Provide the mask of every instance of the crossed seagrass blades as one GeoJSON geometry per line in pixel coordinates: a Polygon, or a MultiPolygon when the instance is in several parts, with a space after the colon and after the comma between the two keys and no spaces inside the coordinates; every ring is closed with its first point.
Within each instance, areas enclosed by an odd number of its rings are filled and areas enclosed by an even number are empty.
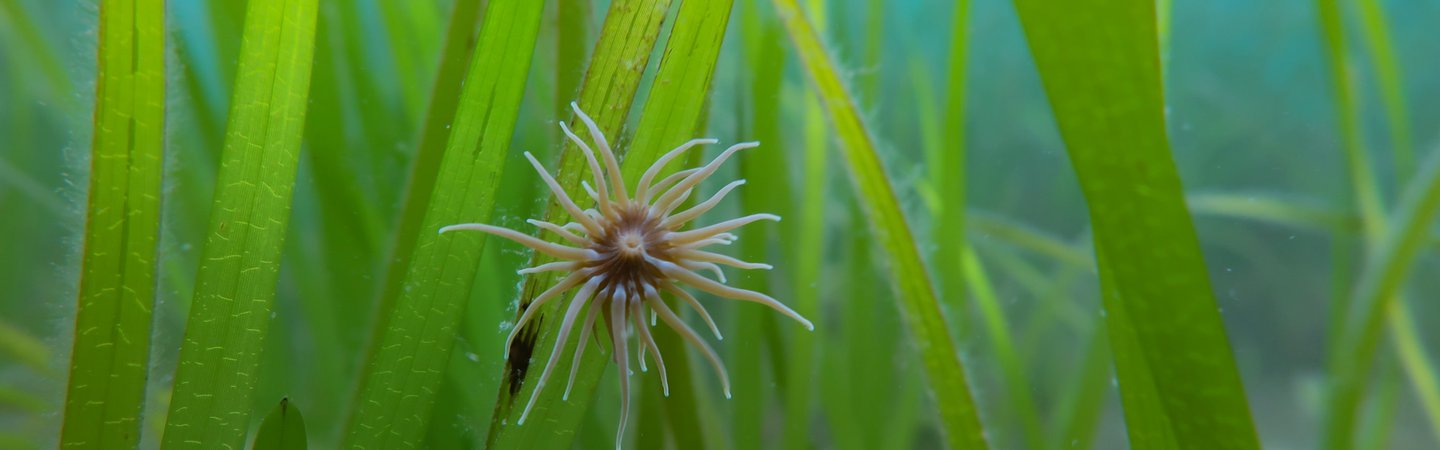
{"type": "Polygon", "coordinates": [[[582,210],[528,151],[524,154],[574,221],[563,225],[536,220],[527,223],[557,235],[573,246],[551,243],[514,230],[483,224],[458,224],[441,228],[440,233],[456,230],[476,230],[503,237],[560,260],[521,270],[522,275],[550,271],[568,272],[559,282],[536,297],[517,321],[505,344],[506,359],[516,336],[542,306],[573,287],[579,287],[565,311],[556,344],[518,423],[523,424],[556,364],[582,309],[588,304],[564,397],[568,400],[579,362],[596,321],[597,311],[605,311],[606,326],[614,351],[612,360],[621,368],[621,415],[616,443],[620,448],[629,408],[629,336],[633,330],[641,346],[637,359],[642,372],[647,370],[644,357],[647,350],[657,366],[666,396],[670,392],[664,362],[652,334],[643,319],[647,307],[651,314],[650,326],[654,326],[657,316],[702,352],[716,370],[727,398],[731,396],[728,376],[716,352],[659,297],[664,290],[693,307],[719,339],[723,338],[709,313],[695,297],[679,287],[679,282],[720,297],[764,304],[796,320],[813,331],[813,324],[769,295],[728,286],[720,264],[742,269],[771,269],[770,265],[743,261],[703,249],[711,245],[729,245],[738,238],[729,231],[759,220],[781,220],[774,214],[753,214],[690,230],[681,228],[715,206],[731,191],[746,182],[742,179],[726,184],[710,198],[684,211],[674,211],[725,161],[740,150],[759,146],[755,141],[733,145],[703,167],[684,170],[654,181],[666,164],[698,145],[718,143],[713,139],[692,139],[660,157],[640,178],[633,196],[627,193],[616,156],[593,120],[572,103],[576,115],[585,123],[603,161],[604,171],[593,150],[561,121],[560,128],[585,154],[595,186],[582,182],[596,207],[582,210]],[[717,279],[709,279],[696,271],[711,271],[717,279]]]}

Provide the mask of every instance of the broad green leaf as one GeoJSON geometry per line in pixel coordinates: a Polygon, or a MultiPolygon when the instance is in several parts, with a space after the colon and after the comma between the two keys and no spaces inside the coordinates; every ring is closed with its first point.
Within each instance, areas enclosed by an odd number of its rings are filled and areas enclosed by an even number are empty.
{"type": "Polygon", "coordinates": [[[460,95],[454,121],[397,299],[382,303],[383,325],[374,338],[343,440],[345,447],[372,448],[419,447],[423,439],[455,340],[465,303],[469,300],[485,239],[474,233],[438,234],[440,227],[459,223],[488,221],[491,216],[505,156],[509,150],[537,37],[543,3],[521,0],[495,0],[488,3],[475,52],[460,95]]]}
{"type": "Polygon", "coordinates": [[[1241,381],[1217,307],[1166,136],[1155,4],[1144,0],[1084,1],[1061,4],[1032,0],[1014,0],[1027,40],[1089,208],[1102,284],[1102,292],[1132,448],[1256,449],[1258,444],[1241,381]]]}
{"type": "Polygon", "coordinates": [[[305,450],[308,446],[306,429],[303,417],[299,409],[290,403],[288,398],[282,398],[278,405],[264,418],[257,432],[251,450],[305,450]]]}
{"type": "Polygon", "coordinates": [[[89,194],[82,272],[61,445],[67,448],[117,449],[134,448],[140,439],[140,416],[145,395],[153,309],[155,304],[157,254],[160,224],[165,114],[165,12],[162,0],[113,0],[100,3],[100,37],[89,194]]]}
{"type": "Polygon", "coordinates": [[[985,438],[966,379],[966,375],[952,336],[948,328],[937,296],[893,188],[885,172],[873,139],[863,123],[854,101],[849,96],[834,63],[820,42],[819,37],[794,0],[774,0],[775,4],[805,70],[826,109],[841,144],[842,158],[850,172],[856,192],[876,237],[889,259],[890,277],[897,291],[902,315],[923,361],[926,375],[940,413],[940,422],[946,442],[953,449],[987,448],[985,438]]]}
{"type": "MultiPolygon", "coordinates": [[[[569,445],[593,396],[601,375],[609,366],[609,351],[601,346],[586,352],[578,367],[573,394],[569,401],[562,400],[565,389],[553,385],[541,392],[525,426],[517,423],[524,406],[534,392],[536,382],[555,344],[557,320],[550,320],[561,302],[552,302],[537,313],[527,326],[534,330],[521,333],[528,338],[516,340],[503,374],[487,445],[490,449],[560,448],[569,445]]],[[[614,143],[624,122],[670,5],[670,0],[616,0],[610,6],[584,80],[577,104],[591,116],[605,135],[614,143]]],[[[580,182],[587,172],[585,160],[577,146],[567,142],[559,154],[559,161],[547,166],[571,198],[585,198],[580,182]]],[[[526,277],[517,317],[528,308],[534,297],[557,281],[551,272],[526,277]]],[[[566,223],[566,214],[553,197],[548,202],[544,221],[566,223]]],[[[572,363],[569,349],[563,348],[557,367],[569,367],[572,363]]],[[[544,262],[539,254],[530,266],[544,262]]],[[[621,145],[615,149],[624,152],[627,146],[621,145]]]]}
{"type": "Polygon", "coordinates": [[[286,234],[308,100],[317,7],[316,0],[250,0],[245,18],[244,38],[212,210],[186,332],[181,348],[162,449],[240,447],[244,445],[262,347],[271,321],[283,241],[286,234]]]}
{"type": "MultiPolygon", "coordinates": [[[[461,89],[475,50],[473,43],[481,20],[482,0],[457,0],[452,8],[438,70],[404,192],[399,219],[395,229],[395,241],[386,260],[384,284],[377,304],[378,311],[389,311],[401,292],[405,275],[433,192],[442,157],[446,148],[454,119],[461,97],[453,94],[461,89]]],[[[378,335],[387,323],[382,314],[380,320],[376,321],[372,334],[378,335]]]]}

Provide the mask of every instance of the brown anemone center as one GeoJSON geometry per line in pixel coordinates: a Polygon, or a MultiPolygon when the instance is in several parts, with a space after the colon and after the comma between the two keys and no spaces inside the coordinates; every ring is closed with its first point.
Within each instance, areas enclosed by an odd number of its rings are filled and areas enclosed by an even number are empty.
{"type": "Polygon", "coordinates": [[[647,286],[653,288],[665,276],[647,257],[670,261],[669,244],[664,240],[663,218],[654,216],[650,210],[641,204],[627,207],[619,207],[614,213],[601,220],[602,232],[597,236],[592,247],[601,257],[589,264],[598,269],[597,275],[603,275],[605,280],[599,292],[606,292],[621,287],[627,292],[642,292],[647,286]]]}

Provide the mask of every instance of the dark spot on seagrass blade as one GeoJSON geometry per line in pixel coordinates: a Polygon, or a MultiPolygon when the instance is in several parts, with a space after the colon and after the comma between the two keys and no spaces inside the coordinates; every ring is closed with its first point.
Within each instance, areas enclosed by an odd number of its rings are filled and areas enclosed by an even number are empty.
{"type": "Polygon", "coordinates": [[[538,340],[539,332],[544,323],[544,316],[536,316],[517,336],[509,350],[509,359],[506,366],[508,375],[506,379],[507,387],[510,394],[510,403],[514,403],[523,385],[538,340]]]}

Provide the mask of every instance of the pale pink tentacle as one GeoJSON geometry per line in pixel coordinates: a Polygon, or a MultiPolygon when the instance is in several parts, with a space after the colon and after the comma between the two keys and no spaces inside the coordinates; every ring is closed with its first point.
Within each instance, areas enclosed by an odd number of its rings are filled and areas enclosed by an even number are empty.
{"type": "Polygon", "coordinates": [[[747,180],[741,179],[732,182],[723,187],[707,200],[685,211],[668,216],[662,224],[664,228],[675,229],[696,218],[718,205],[724,198],[727,194],[737,187],[745,184],[747,180]]]}
{"type": "Polygon", "coordinates": [[[519,274],[524,275],[552,271],[570,271],[582,267],[581,263],[570,261],[555,261],[537,266],[523,269],[516,272],[519,274]]]}
{"type": "Polygon", "coordinates": [[[544,369],[538,380],[530,399],[518,420],[517,425],[522,425],[535,404],[549,377],[559,360],[560,355],[565,345],[574,322],[580,311],[585,305],[599,283],[599,278],[593,278],[576,293],[565,315],[557,336],[556,342],[544,369]]]}
{"type": "Polygon", "coordinates": [[[701,261],[693,261],[681,259],[678,262],[680,266],[686,269],[697,272],[704,270],[708,270],[712,272],[721,283],[727,283],[727,279],[722,269],[714,263],[701,261]]]}
{"type": "Polygon", "coordinates": [[[559,185],[557,181],[551,176],[530,152],[525,152],[524,155],[539,174],[552,192],[557,198],[564,209],[592,235],[600,234],[600,226],[590,217],[584,214],[582,210],[576,205],[559,185]]]}
{"type": "Polygon", "coordinates": [[[615,357],[618,363],[621,392],[621,409],[615,447],[620,450],[625,430],[628,420],[630,397],[629,393],[628,346],[624,330],[627,325],[625,305],[629,297],[622,288],[620,297],[612,299],[611,306],[611,331],[615,357]]]}
{"type": "Polygon", "coordinates": [[[556,224],[548,222],[532,219],[527,220],[527,222],[539,228],[552,232],[570,242],[581,245],[587,245],[591,242],[582,237],[556,224]]]}
{"type": "Polygon", "coordinates": [[[570,247],[545,241],[517,231],[485,224],[460,224],[447,226],[440,229],[441,233],[458,230],[469,230],[480,231],[508,239],[540,252],[554,257],[572,260],[589,260],[599,255],[592,250],[570,247]]]}
{"type": "Polygon", "coordinates": [[[597,190],[591,193],[596,199],[602,211],[610,211],[608,197],[597,193],[606,191],[607,185],[603,172],[591,148],[580,138],[571,131],[565,122],[561,121],[559,124],[564,134],[575,143],[579,147],[586,158],[596,184],[597,190]]]}
{"type": "Polygon", "coordinates": [[[644,172],[637,185],[636,192],[636,200],[643,203],[648,202],[648,193],[650,188],[650,184],[662,169],[676,157],[685,152],[698,145],[705,144],[714,144],[719,142],[715,139],[703,138],[699,139],[693,139],[684,143],[661,156],[644,172]]]}
{"type": "Polygon", "coordinates": [[[713,245],[729,245],[735,242],[739,238],[730,233],[719,233],[717,235],[689,243],[677,245],[677,248],[684,249],[697,249],[713,245]]]}
{"type": "Polygon", "coordinates": [[[630,316],[639,337],[643,349],[648,348],[650,354],[654,357],[659,374],[661,378],[663,393],[668,398],[670,391],[667,373],[665,364],[659,348],[652,335],[644,324],[644,319],[641,307],[642,302],[633,302],[631,306],[630,316]]]}
{"type": "Polygon", "coordinates": [[[722,385],[726,399],[731,398],[731,392],[729,380],[723,363],[710,345],[702,339],[671,310],[657,297],[650,297],[645,300],[663,321],[689,342],[699,348],[715,369],[722,385]]]}
{"type": "Polygon", "coordinates": [[[572,361],[572,368],[569,375],[566,389],[562,397],[562,401],[567,401],[572,390],[578,369],[589,340],[593,332],[593,327],[597,317],[597,312],[601,307],[598,301],[592,301],[588,308],[584,324],[579,337],[572,361]]]}
{"type": "Polygon", "coordinates": [[[716,235],[720,233],[732,230],[757,221],[764,220],[781,221],[780,217],[775,215],[762,213],[750,215],[725,221],[704,227],[681,232],[672,232],[667,234],[665,238],[676,244],[681,245],[716,235]]]}
{"type": "MultiPolygon", "coordinates": [[[[725,340],[713,318],[708,311],[694,296],[670,282],[666,281],[660,284],[661,289],[669,292],[673,295],[680,298],[690,305],[701,317],[706,323],[718,340],[725,340]]],[[[655,319],[653,310],[651,321],[653,327],[655,319]]]]}
{"type": "Polygon", "coordinates": [[[615,199],[623,203],[628,202],[629,198],[625,191],[622,174],[620,170],[618,160],[610,147],[606,138],[595,122],[579,108],[577,103],[572,102],[571,107],[577,115],[587,126],[590,135],[601,153],[609,173],[609,178],[614,181],[610,186],[615,199]]]}
{"type": "Polygon", "coordinates": [[[672,184],[700,170],[702,168],[692,168],[690,169],[682,170],[674,173],[666,177],[655,183],[650,187],[651,191],[663,191],[672,184]]]}
{"type": "Polygon", "coordinates": [[[773,266],[761,263],[753,263],[740,260],[730,256],[701,250],[685,248],[678,248],[672,251],[674,255],[682,259],[697,261],[702,261],[721,264],[742,269],[751,269],[772,270],[773,266]]]}
{"type": "Polygon", "coordinates": [[[718,168],[723,163],[735,153],[741,150],[758,147],[759,142],[746,142],[733,145],[725,150],[708,164],[702,166],[701,170],[687,177],[668,190],[657,199],[656,204],[665,204],[675,195],[679,195],[680,192],[687,191],[693,188],[714,173],[718,168]]]}
{"type": "Polygon", "coordinates": [[[808,329],[813,331],[813,324],[807,319],[777,300],[762,293],[728,286],[709,279],[669,263],[665,263],[659,266],[666,275],[699,289],[721,297],[758,303],[768,306],[802,323],[808,329]]]}

